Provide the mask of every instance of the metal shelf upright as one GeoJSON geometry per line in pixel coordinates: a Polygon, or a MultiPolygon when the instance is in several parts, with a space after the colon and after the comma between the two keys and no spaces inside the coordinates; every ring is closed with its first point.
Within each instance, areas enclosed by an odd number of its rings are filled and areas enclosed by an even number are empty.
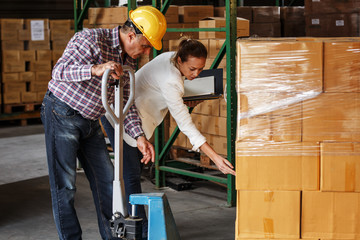
{"type": "MultiPolygon", "coordinates": [[[[225,55],[226,54],[226,83],[227,119],[227,158],[235,167],[235,149],[236,123],[237,97],[235,87],[235,63],[237,31],[236,22],[237,11],[236,13],[237,1],[235,0],[226,0],[226,28],[188,28],[186,29],[168,28],[166,32],[186,32],[213,31],[226,32],[226,40],[217,55],[210,68],[217,68],[219,64],[225,55]]],[[[227,206],[231,207],[235,205],[236,196],[235,192],[235,176],[229,175],[225,178],[191,171],[172,166],[168,166],[166,163],[166,159],[171,147],[179,133],[178,127],[174,130],[168,141],[164,145],[164,129],[162,124],[155,130],[155,149],[156,153],[155,168],[155,181],[158,188],[165,186],[165,172],[169,172],[197,178],[216,182],[226,184],[227,188],[227,206]]],[[[153,6],[160,9],[163,14],[165,14],[171,2],[170,0],[166,0],[161,8],[157,7],[159,6],[159,1],[153,0],[153,6]]],[[[190,107],[189,112],[191,113],[193,109],[190,107]]],[[[157,54],[158,52],[154,53],[154,58],[157,54]]]]}

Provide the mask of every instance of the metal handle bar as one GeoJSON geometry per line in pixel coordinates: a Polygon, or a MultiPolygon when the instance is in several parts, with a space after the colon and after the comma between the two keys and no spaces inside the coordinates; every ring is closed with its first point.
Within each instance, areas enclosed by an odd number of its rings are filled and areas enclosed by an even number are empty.
{"type": "MultiPolygon", "coordinates": [[[[109,114],[110,117],[113,122],[119,124],[120,122],[120,116],[116,116],[116,115],[113,110],[108,103],[107,85],[108,79],[109,76],[111,71],[110,69],[106,69],[102,77],[102,85],[101,89],[102,97],[102,102],[105,109],[109,114]]],[[[129,72],[130,80],[130,95],[128,100],[124,108],[123,109],[123,116],[125,116],[126,115],[134,100],[135,92],[135,78],[133,69],[129,66],[123,65],[122,68],[125,73],[125,71],[129,72]]]]}

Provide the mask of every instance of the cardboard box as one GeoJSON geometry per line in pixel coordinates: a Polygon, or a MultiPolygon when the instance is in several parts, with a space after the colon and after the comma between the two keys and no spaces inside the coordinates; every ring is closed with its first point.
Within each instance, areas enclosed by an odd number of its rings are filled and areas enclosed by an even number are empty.
{"type": "Polygon", "coordinates": [[[35,81],[35,72],[34,72],[26,71],[28,72],[23,72],[19,73],[20,77],[20,80],[24,82],[28,82],[35,81]]]}
{"type": "Polygon", "coordinates": [[[165,14],[166,22],[169,23],[179,23],[179,7],[174,5],[170,5],[167,10],[165,14]]]}
{"type": "MultiPolygon", "coordinates": [[[[220,61],[220,62],[217,68],[223,68],[223,75],[225,78],[226,74],[226,58],[222,58],[220,61]]],[[[214,62],[215,60],[215,58],[207,58],[206,61],[204,69],[210,69],[210,68],[214,62]]]]}
{"type": "Polygon", "coordinates": [[[319,190],[320,166],[320,148],[318,143],[304,143],[300,142],[286,143],[264,142],[250,142],[236,141],[236,190],[243,190],[319,190]]]}
{"type": "Polygon", "coordinates": [[[250,26],[250,36],[267,37],[281,37],[281,23],[279,22],[275,23],[251,23],[250,26]]]}
{"type": "Polygon", "coordinates": [[[31,62],[36,60],[36,51],[34,50],[22,50],[24,51],[20,51],[21,59],[22,61],[26,61],[31,62]]]}
{"type": "Polygon", "coordinates": [[[286,37],[301,37],[306,36],[305,28],[305,17],[304,20],[296,22],[297,21],[286,21],[282,22],[281,27],[281,36],[286,37]]]}
{"type": "MultiPolygon", "coordinates": [[[[226,27],[226,22],[225,18],[215,17],[207,17],[209,18],[204,18],[199,21],[199,28],[219,28],[226,27]]],[[[237,37],[245,36],[249,36],[249,20],[241,18],[237,18],[237,37]]],[[[216,38],[221,39],[225,39],[226,37],[226,32],[199,32],[199,39],[212,39],[216,38]]]]}
{"type": "Polygon", "coordinates": [[[217,17],[225,17],[226,13],[226,7],[224,6],[220,7],[214,7],[214,15],[212,16],[217,17]]]}
{"type": "Polygon", "coordinates": [[[66,31],[74,29],[74,20],[70,19],[50,19],[49,24],[49,26],[51,30],[51,32],[56,31],[60,32],[60,31],[64,32],[68,32],[66,31]]]}
{"type": "Polygon", "coordinates": [[[21,59],[21,51],[17,50],[3,50],[2,53],[2,61],[5,62],[10,62],[14,61],[17,62],[21,61],[22,57],[21,59]]]}
{"type": "Polygon", "coordinates": [[[302,104],[301,106],[302,97],[294,93],[258,92],[243,92],[238,94],[238,98],[239,102],[238,107],[238,130],[238,140],[255,141],[273,141],[278,142],[282,141],[286,142],[291,141],[300,142],[302,139],[302,104]]]}
{"type": "Polygon", "coordinates": [[[18,39],[18,31],[16,30],[23,29],[24,25],[24,19],[0,19],[1,30],[0,33],[0,39],[3,40],[17,41],[18,39]]]}
{"type": "Polygon", "coordinates": [[[199,104],[195,107],[192,113],[201,114],[211,116],[218,116],[220,115],[219,111],[220,111],[219,103],[219,99],[214,99],[212,100],[206,100],[199,104]]]}
{"type": "Polygon", "coordinates": [[[185,5],[183,6],[179,6],[179,21],[183,23],[196,23],[200,20],[207,17],[213,17],[214,15],[214,6],[210,5],[185,5]]]}
{"type": "Polygon", "coordinates": [[[6,73],[13,72],[21,72],[25,71],[25,62],[23,61],[7,61],[3,61],[2,66],[2,71],[6,73]]]}
{"type": "Polygon", "coordinates": [[[360,48],[360,41],[356,40],[348,41],[344,41],[340,40],[326,41],[324,43],[324,92],[360,92],[360,83],[359,79],[360,71],[360,64],[358,51],[360,48]]]}
{"type": "Polygon", "coordinates": [[[321,191],[330,191],[353,192],[360,192],[360,142],[326,143],[322,142],[321,145],[321,191]]]}
{"type": "Polygon", "coordinates": [[[1,20],[0,18],[1,30],[1,31],[8,30],[12,31],[22,29],[24,28],[24,19],[10,19],[2,18],[1,20]]]}
{"type": "Polygon", "coordinates": [[[304,7],[305,5],[305,11],[307,15],[309,14],[313,14],[317,13],[321,14],[336,13],[345,13],[357,11],[355,10],[360,7],[360,2],[356,0],[344,0],[346,1],[338,0],[305,0],[304,7]]]}
{"type": "Polygon", "coordinates": [[[310,15],[306,16],[306,36],[319,37],[344,37],[359,36],[359,25],[358,21],[359,15],[358,13],[339,13],[335,14],[329,14],[321,15],[323,14],[310,15]]]}
{"type": "MultiPolygon", "coordinates": [[[[49,19],[45,18],[35,18],[33,19],[25,19],[24,22],[24,29],[27,29],[32,30],[32,25],[30,25],[34,23],[34,21],[40,21],[41,23],[41,25],[45,31],[47,30],[49,30],[49,19]]],[[[46,31],[48,32],[50,31],[46,31]]]]}
{"type": "Polygon", "coordinates": [[[37,50],[36,53],[36,60],[39,61],[48,61],[50,62],[52,58],[52,51],[50,50],[37,50]]]}
{"type": "Polygon", "coordinates": [[[2,73],[2,83],[18,82],[20,81],[19,74],[20,73],[2,73]]]}
{"type": "Polygon", "coordinates": [[[295,6],[297,7],[291,6],[293,7],[281,7],[280,10],[280,18],[282,22],[305,22],[305,7],[301,6],[295,6]]]}
{"type": "Polygon", "coordinates": [[[50,45],[50,41],[48,40],[44,41],[29,41],[28,44],[28,49],[31,50],[49,50],[51,49],[50,45]]]}
{"type": "MultiPolygon", "coordinates": [[[[220,136],[207,134],[204,134],[204,135],[206,138],[207,143],[213,148],[215,152],[221,155],[227,156],[227,137],[220,136]]],[[[211,163],[213,163],[212,161],[211,163]]]]}
{"type": "Polygon", "coordinates": [[[227,124],[226,118],[220,117],[211,116],[196,114],[191,114],[193,121],[197,128],[201,133],[205,133],[220,136],[224,136],[225,138],[227,134],[226,132],[227,124]]]}
{"type": "Polygon", "coordinates": [[[358,239],[360,235],[360,229],[359,225],[360,221],[360,193],[321,192],[310,191],[304,191],[302,195],[302,213],[301,232],[302,238],[341,239],[358,239]]]}
{"type": "Polygon", "coordinates": [[[50,40],[53,41],[53,40],[57,41],[61,40],[62,41],[66,41],[68,42],[74,35],[74,30],[69,30],[65,31],[58,29],[56,30],[51,30],[50,35],[50,40]]]}
{"type": "Polygon", "coordinates": [[[88,13],[89,24],[101,24],[116,23],[119,25],[123,25],[121,24],[125,23],[128,18],[128,8],[126,7],[103,7],[101,8],[89,8],[88,13]]]}
{"type": "Polygon", "coordinates": [[[261,92],[296,92],[300,93],[307,92],[322,92],[323,86],[322,80],[323,78],[323,66],[322,62],[323,56],[323,42],[319,42],[284,40],[271,39],[269,40],[237,40],[237,87],[237,91],[241,91],[250,92],[254,91],[261,92]]]}
{"type": "Polygon", "coordinates": [[[251,19],[253,19],[252,14],[252,7],[240,6],[238,7],[237,8],[237,17],[242,18],[249,20],[249,22],[250,22],[254,21],[251,19]]]}
{"type": "Polygon", "coordinates": [[[52,69],[51,61],[35,61],[30,63],[30,71],[35,71],[33,72],[42,71],[51,71],[52,69]]]}
{"type": "Polygon", "coordinates": [[[312,142],[317,141],[344,141],[355,142],[360,139],[360,93],[324,93],[314,98],[303,102],[303,141],[308,141],[312,142]]]}
{"type": "Polygon", "coordinates": [[[50,71],[39,71],[35,73],[35,80],[38,81],[45,81],[47,82],[51,80],[52,76],[52,72],[50,71]]]}
{"type": "Polygon", "coordinates": [[[274,7],[270,6],[268,7],[252,7],[252,12],[253,10],[252,17],[252,22],[255,23],[275,23],[275,22],[279,23],[280,21],[280,7],[274,7]]]}
{"type": "Polygon", "coordinates": [[[237,125],[237,132],[236,136],[237,136],[236,140],[247,141],[270,141],[271,139],[271,122],[269,116],[265,115],[259,115],[255,117],[244,118],[240,120],[238,120],[237,125]]]}
{"type": "Polygon", "coordinates": [[[2,41],[1,42],[2,49],[11,50],[24,50],[25,48],[24,41],[20,41],[8,40],[4,41],[6,40],[2,41]]]}
{"type": "Polygon", "coordinates": [[[20,93],[21,92],[10,92],[8,93],[4,93],[3,96],[3,103],[6,104],[20,103],[21,102],[20,93]]]}
{"type": "Polygon", "coordinates": [[[48,81],[33,81],[31,82],[30,83],[30,89],[28,89],[32,92],[43,92],[47,91],[48,87],[48,81]]]}
{"type": "MultiPolygon", "coordinates": [[[[225,43],[225,39],[209,39],[209,45],[208,54],[208,58],[216,58],[224,43],[225,43]]],[[[226,53],[224,56],[224,60],[226,57],[226,53]]]]}
{"type": "Polygon", "coordinates": [[[37,100],[37,93],[35,92],[22,92],[21,95],[21,102],[23,103],[27,103],[36,102],[37,100]]]}
{"type": "Polygon", "coordinates": [[[39,35],[32,35],[32,30],[30,29],[22,29],[24,30],[19,30],[19,40],[29,41],[34,42],[38,42],[43,43],[41,42],[46,42],[50,41],[50,30],[48,29],[43,29],[42,33],[40,30],[39,35]],[[40,36],[42,40],[38,40],[40,36]]]}
{"type": "Polygon", "coordinates": [[[26,83],[24,82],[12,82],[10,83],[4,83],[3,86],[3,92],[4,94],[14,92],[26,92],[26,83]]]}
{"type": "Polygon", "coordinates": [[[287,238],[300,238],[300,200],[301,196],[299,191],[237,191],[237,224],[236,226],[237,238],[245,239],[258,238],[278,238],[282,239],[287,238]]]}
{"type": "Polygon", "coordinates": [[[166,32],[164,36],[163,40],[177,40],[181,38],[182,36],[186,36],[190,37],[194,39],[198,39],[199,37],[199,32],[186,32],[186,28],[196,28],[198,27],[198,23],[171,23],[167,24],[167,27],[170,28],[184,29],[184,31],[180,32],[166,32]]]}
{"type": "Polygon", "coordinates": [[[5,29],[1,29],[0,34],[1,34],[0,37],[1,40],[13,41],[17,41],[18,39],[18,31],[16,30],[11,29],[9,30],[5,29]]]}
{"type": "Polygon", "coordinates": [[[220,101],[220,116],[223,117],[227,117],[227,103],[224,98],[221,98],[220,101]]]}
{"type": "Polygon", "coordinates": [[[54,50],[53,51],[57,50],[55,51],[59,52],[58,51],[60,52],[61,50],[61,54],[63,53],[68,43],[68,41],[64,41],[60,40],[62,41],[51,41],[52,50],[53,49],[56,49],[54,50]]]}

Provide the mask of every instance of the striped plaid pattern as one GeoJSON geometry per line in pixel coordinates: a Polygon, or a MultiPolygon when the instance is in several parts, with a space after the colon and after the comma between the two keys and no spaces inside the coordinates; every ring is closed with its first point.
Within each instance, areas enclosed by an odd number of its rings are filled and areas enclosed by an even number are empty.
{"type": "MultiPolygon", "coordinates": [[[[106,113],[101,100],[101,77],[91,76],[91,67],[96,64],[102,64],[111,61],[119,62],[124,65],[128,65],[135,69],[136,65],[136,60],[128,56],[124,59],[121,59],[121,49],[119,37],[119,27],[112,29],[87,29],[75,34],[69,42],[62,56],[53,68],[52,77],[48,86],[50,91],[58,98],[80,113],[84,118],[92,120],[97,120],[106,113]]],[[[141,122],[134,104],[130,109],[124,121],[124,126],[125,130],[131,137],[135,138],[143,134],[141,126],[141,122]]],[[[128,73],[125,73],[123,77],[125,81],[124,92],[124,104],[126,104],[130,90],[128,73]]],[[[108,86],[109,105],[114,102],[114,86],[108,86]]],[[[109,77],[109,84],[113,83],[114,79],[109,77]]]]}

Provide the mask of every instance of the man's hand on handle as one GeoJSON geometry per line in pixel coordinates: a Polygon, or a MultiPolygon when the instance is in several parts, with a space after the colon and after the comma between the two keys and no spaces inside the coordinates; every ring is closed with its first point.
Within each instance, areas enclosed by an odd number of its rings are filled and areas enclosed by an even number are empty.
{"type": "Polygon", "coordinates": [[[109,62],[103,64],[93,65],[91,69],[91,72],[92,76],[97,76],[101,77],[104,73],[106,69],[110,69],[112,70],[110,74],[115,79],[120,79],[124,72],[123,73],[122,65],[119,63],[113,61],[109,61],[109,62]]]}

